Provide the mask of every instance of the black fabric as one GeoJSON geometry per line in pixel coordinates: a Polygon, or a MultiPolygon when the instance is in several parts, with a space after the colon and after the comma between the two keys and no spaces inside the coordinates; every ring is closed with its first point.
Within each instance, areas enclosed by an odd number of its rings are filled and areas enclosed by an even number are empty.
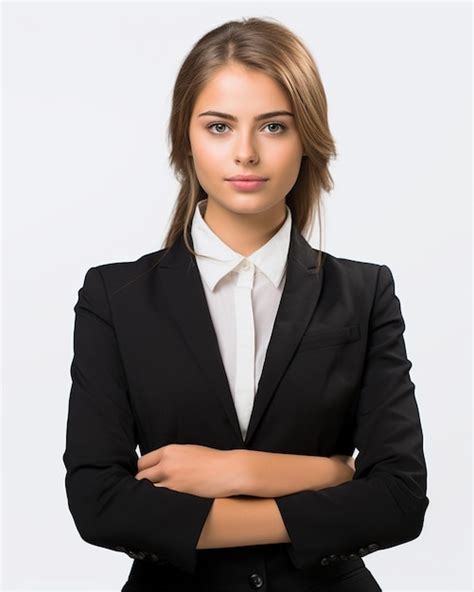
{"type": "Polygon", "coordinates": [[[285,545],[263,545],[222,549],[198,550],[198,566],[194,575],[188,574],[172,566],[157,566],[138,560],[134,562],[127,584],[122,588],[122,592],[154,592],[158,589],[162,592],[174,592],[182,590],[189,592],[243,592],[253,590],[262,590],[266,592],[379,592],[381,588],[360,557],[327,567],[317,566],[303,570],[295,568],[288,555],[285,545]],[[262,587],[252,587],[251,581],[260,583],[262,587]]]}
{"type": "MultiPolygon", "coordinates": [[[[104,264],[88,269],[75,306],[74,349],[64,462],[66,469],[65,483],[69,507],[80,536],[88,543],[127,554],[135,559],[133,570],[155,590],[164,590],[164,581],[195,576],[207,565],[207,574],[219,573],[220,565],[235,566],[239,574],[267,573],[262,553],[274,547],[280,558],[267,586],[279,591],[284,581],[290,590],[312,590],[305,570],[334,573],[369,553],[409,542],[420,535],[429,501],[422,429],[403,336],[405,326],[391,271],[388,266],[337,258],[325,252],[322,270],[316,270],[317,253],[292,225],[286,281],[260,379],[247,434],[243,440],[196,261],[179,238],[172,247],[144,255],[136,261],[104,264]],[[353,481],[318,491],[307,490],[276,498],[291,544],[197,551],[196,544],[214,500],[159,487],[145,479],[137,481],[137,444],[141,455],[170,443],[199,444],[223,450],[240,448],[307,455],[351,454],[359,449],[353,481]]],[[[249,589],[249,582],[233,584],[232,590],[249,589]]],[[[362,569],[359,580],[368,575],[362,569]]]]}

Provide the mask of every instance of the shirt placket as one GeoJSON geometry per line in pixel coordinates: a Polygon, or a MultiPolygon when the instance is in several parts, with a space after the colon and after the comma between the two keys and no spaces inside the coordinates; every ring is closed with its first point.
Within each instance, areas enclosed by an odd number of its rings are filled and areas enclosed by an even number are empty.
{"type": "Polygon", "coordinates": [[[235,310],[236,358],[235,395],[235,406],[242,429],[246,431],[250,418],[253,406],[255,393],[255,327],[252,300],[252,291],[254,280],[254,266],[252,262],[244,259],[238,270],[238,278],[234,293],[235,301],[235,310]]]}

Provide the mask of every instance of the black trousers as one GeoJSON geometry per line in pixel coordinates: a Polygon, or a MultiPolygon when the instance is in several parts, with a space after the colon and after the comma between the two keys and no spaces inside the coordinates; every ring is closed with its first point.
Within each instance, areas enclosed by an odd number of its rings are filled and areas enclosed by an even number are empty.
{"type": "Polygon", "coordinates": [[[319,566],[309,569],[296,569],[289,558],[285,544],[276,544],[215,549],[198,549],[198,563],[195,575],[188,574],[169,564],[158,565],[140,560],[135,560],[132,566],[128,581],[122,588],[122,592],[268,592],[380,592],[382,589],[364,563],[362,558],[342,560],[333,565],[319,566]]]}

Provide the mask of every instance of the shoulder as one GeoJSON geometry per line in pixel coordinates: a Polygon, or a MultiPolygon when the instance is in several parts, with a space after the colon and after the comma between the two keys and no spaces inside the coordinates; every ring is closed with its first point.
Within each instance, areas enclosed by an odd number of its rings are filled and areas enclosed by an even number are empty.
{"type": "Polygon", "coordinates": [[[373,295],[378,291],[382,290],[394,283],[393,275],[390,268],[387,264],[352,259],[343,257],[339,257],[323,251],[324,258],[323,269],[324,277],[323,281],[339,289],[346,287],[357,294],[362,295],[373,295]]]}
{"type": "Polygon", "coordinates": [[[159,250],[143,254],[136,259],[116,262],[106,262],[98,263],[87,270],[85,274],[85,283],[90,276],[99,279],[103,282],[110,296],[121,290],[138,279],[146,277],[161,261],[168,249],[164,248],[159,250]]]}
{"type": "MultiPolygon", "coordinates": [[[[324,270],[326,274],[344,276],[348,278],[361,279],[366,279],[376,277],[382,271],[389,269],[386,264],[352,259],[343,257],[338,257],[332,254],[323,251],[324,259],[324,270]]],[[[316,249],[313,250],[317,253],[316,249]]]]}

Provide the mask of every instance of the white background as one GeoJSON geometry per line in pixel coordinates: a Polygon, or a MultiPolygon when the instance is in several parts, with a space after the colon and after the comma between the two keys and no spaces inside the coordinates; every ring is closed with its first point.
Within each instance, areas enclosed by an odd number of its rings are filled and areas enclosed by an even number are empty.
{"type": "MultiPolygon", "coordinates": [[[[2,222],[2,525],[2,590],[121,590],[133,561],[126,555],[86,544],[77,533],[67,507],[63,462],[72,352],[73,308],[87,268],[107,262],[131,260],[161,247],[179,185],[169,169],[166,134],[174,79],[185,55],[204,33],[227,20],[249,16],[272,16],[291,28],[308,45],[317,62],[328,98],[330,125],[340,157],[331,167],[336,189],[325,200],[325,250],[339,257],[387,264],[393,272],[406,326],[405,339],[424,432],[429,504],[421,537],[409,543],[369,555],[364,561],[385,590],[472,590],[472,451],[471,362],[471,49],[472,7],[470,3],[308,2],[299,3],[15,2],[2,4],[2,222]]],[[[310,242],[318,247],[317,224],[310,242]]]]}

